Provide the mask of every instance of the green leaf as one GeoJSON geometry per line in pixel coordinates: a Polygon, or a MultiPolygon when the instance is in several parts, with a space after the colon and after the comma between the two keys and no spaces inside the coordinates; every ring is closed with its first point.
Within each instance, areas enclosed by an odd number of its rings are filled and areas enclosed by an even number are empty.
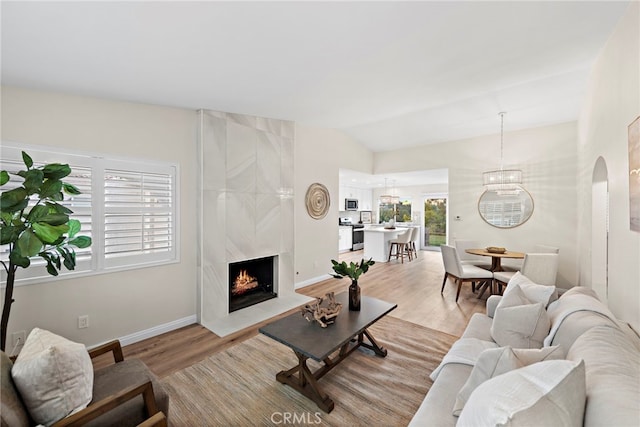
{"type": "Polygon", "coordinates": [[[29,202],[29,199],[24,199],[17,204],[12,206],[2,207],[1,209],[3,212],[11,214],[17,212],[21,211],[27,207],[29,202]]]}
{"type": "Polygon", "coordinates": [[[12,223],[13,219],[13,214],[8,212],[2,211],[0,211],[0,217],[2,221],[5,225],[9,225],[12,223]]]}
{"type": "Polygon", "coordinates": [[[46,205],[51,208],[55,210],[58,213],[71,214],[74,212],[73,211],[60,204],[53,202],[47,202],[46,205]]]}
{"type": "Polygon", "coordinates": [[[24,229],[24,227],[10,225],[8,226],[3,226],[0,230],[0,245],[4,245],[16,242],[20,235],[20,234],[24,229]]]}
{"type": "Polygon", "coordinates": [[[46,269],[49,274],[53,276],[57,276],[58,275],[58,271],[57,270],[50,260],[47,260],[47,264],[46,269]]]}
{"type": "Polygon", "coordinates": [[[42,199],[49,198],[53,198],[54,200],[58,200],[55,197],[56,194],[61,192],[62,188],[62,182],[56,179],[46,179],[42,185],[39,193],[42,199]]]}
{"type": "Polygon", "coordinates": [[[81,194],[81,193],[78,188],[71,184],[63,182],[63,189],[65,193],[72,195],[77,195],[81,194]]]}
{"type": "Polygon", "coordinates": [[[85,248],[90,246],[92,242],[91,238],[87,236],[79,236],[68,242],[68,243],[79,248],[85,248]]]}
{"type": "Polygon", "coordinates": [[[19,187],[12,190],[7,191],[3,192],[0,196],[0,209],[4,210],[10,208],[19,204],[25,200],[27,200],[28,195],[26,189],[22,187],[19,187]]]}
{"type": "Polygon", "coordinates": [[[68,164],[63,164],[55,163],[53,164],[48,164],[44,166],[43,170],[44,174],[47,179],[58,180],[67,176],[72,172],[68,164]]]}
{"type": "Polygon", "coordinates": [[[58,248],[58,250],[61,254],[64,259],[64,266],[69,270],[74,270],[75,268],[75,254],[76,253],[71,250],[67,250],[63,248],[58,248]]]}
{"type": "Polygon", "coordinates": [[[69,227],[65,224],[55,226],[40,222],[32,224],[33,230],[38,238],[43,242],[51,244],[55,242],[65,233],[69,230],[69,227]]]}
{"type": "Polygon", "coordinates": [[[47,206],[41,205],[35,205],[31,210],[27,216],[28,220],[33,223],[37,222],[42,218],[49,214],[50,210],[51,209],[47,206]]]}
{"type": "Polygon", "coordinates": [[[43,243],[34,232],[30,229],[26,229],[19,237],[17,241],[17,246],[21,255],[25,257],[31,257],[37,255],[41,250],[43,246],[43,243]]]}
{"type": "Polygon", "coordinates": [[[33,161],[32,159],[26,152],[22,151],[22,158],[25,165],[29,170],[33,165],[33,161]]]}
{"type": "Polygon", "coordinates": [[[17,265],[23,268],[28,268],[30,265],[30,259],[27,257],[22,256],[20,251],[18,247],[16,246],[9,256],[10,261],[16,265],[17,265]]]}
{"type": "Polygon", "coordinates": [[[30,195],[38,192],[43,183],[44,175],[42,171],[37,169],[31,169],[24,174],[25,181],[24,179],[23,185],[30,195]]]}
{"type": "Polygon", "coordinates": [[[1,171],[0,172],[0,186],[5,185],[10,179],[10,177],[7,171],[3,170],[1,171]]]}
{"type": "Polygon", "coordinates": [[[44,223],[54,226],[65,224],[69,221],[69,216],[65,214],[54,213],[52,214],[47,214],[46,216],[42,217],[37,222],[44,223]]]}
{"type": "Polygon", "coordinates": [[[68,235],[69,239],[73,239],[78,232],[79,232],[81,228],[81,224],[79,220],[74,219],[70,219],[68,222],[69,230],[68,235]]]}

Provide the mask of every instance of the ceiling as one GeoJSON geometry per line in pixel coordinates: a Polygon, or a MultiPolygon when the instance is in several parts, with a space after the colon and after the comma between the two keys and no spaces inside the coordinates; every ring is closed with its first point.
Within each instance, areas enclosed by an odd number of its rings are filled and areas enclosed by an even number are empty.
{"type": "Polygon", "coordinates": [[[629,2],[561,1],[333,2],[213,2],[160,1],[130,2],[2,2],[2,84],[191,109],[209,109],[290,120],[306,125],[340,129],[375,152],[499,133],[499,111],[506,111],[505,131],[577,120],[592,64],[629,2]]]}

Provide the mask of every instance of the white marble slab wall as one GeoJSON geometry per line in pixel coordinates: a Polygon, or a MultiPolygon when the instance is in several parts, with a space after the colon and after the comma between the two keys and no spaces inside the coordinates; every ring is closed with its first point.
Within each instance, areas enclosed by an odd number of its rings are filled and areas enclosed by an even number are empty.
{"type": "Polygon", "coordinates": [[[200,318],[203,325],[228,315],[228,263],[268,256],[278,255],[279,280],[276,286],[279,296],[294,293],[294,220],[293,187],[294,171],[293,158],[295,126],[293,122],[206,110],[200,112],[200,160],[201,190],[200,222],[201,226],[200,259],[200,318]]]}

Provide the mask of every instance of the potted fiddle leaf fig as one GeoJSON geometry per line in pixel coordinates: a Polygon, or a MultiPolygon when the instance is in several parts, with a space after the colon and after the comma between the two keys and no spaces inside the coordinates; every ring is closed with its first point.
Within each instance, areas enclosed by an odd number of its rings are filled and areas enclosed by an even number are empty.
{"type": "Polygon", "coordinates": [[[350,262],[350,265],[345,262],[340,263],[335,260],[331,260],[335,274],[331,274],[335,278],[341,279],[348,276],[351,280],[351,284],[349,287],[349,310],[358,311],[360,310],[360,288],[358,284],[358,280],[360,276],[368,271],[369,267],[375,264],[371,257],[367,262],[364,258],[358,263],[350,262]]]}
{"type": "Polygon", "coordinates": [[[72,172],[68,164],[51,163],[40,167],[34,167],[32,158],[23,151],[22,158],[26,169],[16,172],[0,171],[0,186],[4,186],[12,180],[11,174],[23,181],[20,185],[1,193],[0,198],[0,245],[8,247],[8,259],[0,259],[6,273],[6,282],[4,303],[0,325],[1,329],[0,348],[4,351],[6,347],[6,337],[16,275],[18,268],[29,268],[32,258],[39,257],[46,261],[46,270],[50,275],[57,276],[63,265],[69,270],[75,270],[76,254],[73,248],[85,248],[91,245],[91,237],[77,235],[81,227],[80,221],[70,218],[71,210],[60,204],[64,197],[64,193],[77,196],[81,192],[73,185],[62,180],[72,172]]]}

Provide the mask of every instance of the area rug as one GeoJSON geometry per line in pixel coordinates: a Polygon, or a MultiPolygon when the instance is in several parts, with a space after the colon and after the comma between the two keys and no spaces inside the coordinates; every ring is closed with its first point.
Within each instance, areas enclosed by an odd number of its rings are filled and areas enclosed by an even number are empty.
{"type": "MultiPolygon", "coordinates": [[[[364,348],[358,349],[320,380],[321,387],[335,402],[335,409],[328,414],[320,410],[314,403],[291,388],[276,381],[275,377],[278,372],[293,367],[298,361],[290,348],[260,334],[222,352],[217,353],[203,361],[168,376],[162,381],[170,397],[169,421],[171,426],[280,426],[284,425],[349,426],[406,426],[418,408],[432,383],[429,377],[457,337],[392,317],[386,316],[368,329],[379,343],[389,351],[387,357],[383,358],[364,348]]],[[[312,371],[320,365],[311,362],[312,371]]]]}

